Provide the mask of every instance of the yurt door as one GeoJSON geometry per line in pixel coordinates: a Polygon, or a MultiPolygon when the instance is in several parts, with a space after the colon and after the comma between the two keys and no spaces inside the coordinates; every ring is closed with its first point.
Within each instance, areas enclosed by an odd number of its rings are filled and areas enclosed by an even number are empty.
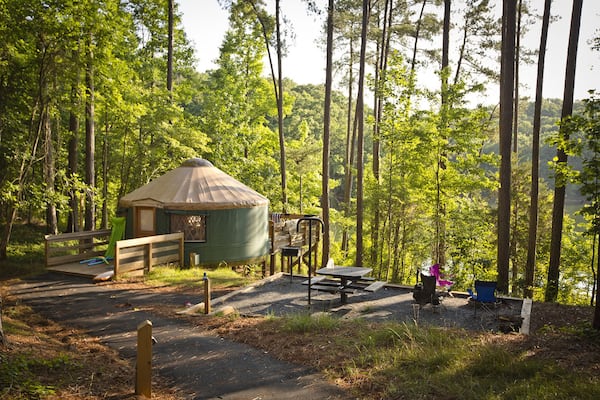
{"type": "Polygon", "coordinates": [[[155,208],[151,207],[135,207],[135,219],[134,223],[135,229],[135,237],[151,236],[156,234],[155,208]]]}

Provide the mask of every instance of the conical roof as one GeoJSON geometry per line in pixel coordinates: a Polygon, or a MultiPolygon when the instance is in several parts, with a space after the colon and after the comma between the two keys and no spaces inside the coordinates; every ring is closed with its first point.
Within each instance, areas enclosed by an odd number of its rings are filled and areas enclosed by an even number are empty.
{"type": "Polygon", "coordinates": [[[145,185],[122,197],[119,202],[120,206],[126,208],[134,206],[146,206],[178,210],[204,210],[246,208],[268,205],[268,199],[212,165],[208,160],[194,158],[186,161],[179,167],[159,177],[145,185]]]}

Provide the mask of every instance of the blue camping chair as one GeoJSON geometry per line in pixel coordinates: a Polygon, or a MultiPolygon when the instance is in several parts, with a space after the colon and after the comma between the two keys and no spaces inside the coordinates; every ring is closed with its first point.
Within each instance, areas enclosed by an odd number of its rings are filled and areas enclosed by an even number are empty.
{"type": "Polygon", "coordinates": [[[466,290],[470,294],[469,302],[474,305],[474,314],[476,317],[477,308],[481,307],[482,310],[488,311],[492,311],[496,309],[499,302],[495,294],[497,282],[493,281],[489,281],[475,280],[475,289],[476,295],[470,288],[466,290]]]}

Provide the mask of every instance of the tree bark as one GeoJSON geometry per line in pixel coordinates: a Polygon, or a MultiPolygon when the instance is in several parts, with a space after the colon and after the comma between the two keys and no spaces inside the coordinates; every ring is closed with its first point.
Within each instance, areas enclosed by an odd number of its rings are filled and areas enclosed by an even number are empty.
{"type": "MultiPolygon", "coordinates": [[[[72,109],[69,112],[69,130],[70,136],[68,146],[68,175],[71,180],[78,173],[78,158],[79,136],[79,119],[77,114],[78,94],[77,89],[78,83],[78,79],[75,80],[71,90],[71,105],[72,109]]],[[[75,189],[71,187],[69,203],[71,210],[69,214],[67,229],[68,232],[74,232],[79,231],[79,202],[78,195],[75,189]]]]}
{"type": "MultiPolygon", "coordinates": [[[[513,135],[512,145],[513,149],[513,160],[518,166],[518,137],[519,115],[519,75],[520,53],[520,46],[522,7],[522,0],[519,0],[517,10],[517,21],[515,38],[516,42],[515,49],[514,76],[513,135]]],[[[511,287],[512,292],[516,291],[518,280],[518,250],[517,229],[519,225],[519,199],[517,187],[516,180],[511,180],[515,187],[513,191],[514,195],[514,201],[512,213],[513,215],[512,219],[513,223],[510,248],[512,272],[511,287]]]]}
{"type": "MultiPolygon", "coordinates": [[[[373,174],[378,188],[380,183],[380,161],[381,143],[379,138],[380,134],[380,124],[382,116],[382,111],[383,99],[379,89],[381,83],[385,81],[385,72],[387,68],[387,61],[389,53],[389,45],[391,37],[391,28],[393,17],[393,0],[386,0],[384,6],[385,8],[384,13],[382,34],[380,38],[380,49],[375,74],[376,89],[374,99],[373,149],[373,174]]],[[[378,203],[374,208],[374,213],[371,228],[371,240],[372,244],[371,249],[370,262],[372,266],[377,266],[378,252],[380,237],[380,221],[381,217],[378,203]]]]}
{"type": "Polygon", "coordinates": [[[94,122],[95,114],[94,109],[95,105],[94,94],[94,70],[93,53],[91,47],[92,35],[90,34],[90,40],[88,44],[88,53],[85,78],[86,84],[86,102],[85,106],[86,112],[85,124],[86,136],[86,167],[86,182],[88,186],[86,197],[85,230],[90,231],[95,229],[95,197],[94,193],[95,189],[95,127],[94,122]]]}
{"type": "Polygon", "coordinates": [[[370,12],[370,4],[369,0],[363,0],[361,40],[361,45],[357,103],[356,110],[358,126],[357,149],[357,155],[356,159],[357,165],[357,215],[356,220],[357,228],[356,259],[355,266],[363,266],[363,239],[364,201],[364,88],[366,55],[366,48],[369,16],[370,12]]]}
{"type": "Polygon", "coordinates": [[[422,21],[427,0],[423,0],[423,1],[417,22],[416,27],[415,34],[415,38],[413,47],[413,51],[410,70],[411,72],[411,76],[413,75],[416,65],[416,60],[418,45],[418,41],[420,36],[420,32],[422,24],[422,21]]]}
{"type": "Polygon", "coordinates": [[[286,162],[286,155],[285,140],[283,118],[283,86],[282,63],[282,49],[280,27],[280,0],[276,0],[276,16],[275,20],[276,24],[276,47],[278,71],[276,78],[275,74],[269,41],[269,35],[267,30],[267,26],[261,17],[261,13],[254,2],[250,1],[249,2],[253,9],[261,26],[267,52],[276,102],[278,111],[278,129],[279,135],[280,157],[281,191],[282,189],[282,212],[286,213],[288,206],[286,162]]]}
{"type": "MultiPolygon", "coordinates": [[[[545,301],[553,302],[557,301],[558,296],[563,219],[566,189],[566,179],[560,169],[555,172],[555,182],[550,251],[550,256],[545,297],[545,301]]],[[[580,28],[581,15],[582,9],[582,0],[574,0],[573,4],[568,47],[566,66],[564,91],[561,118],[561,122],[565,123],[568,117],[572,116],[575,79],[577,51],[580,28]]],[[[566,152],[562,147],[559,147],[556,155],[558,166],[562,165],[566,166],[568,159],[566,152]]],[[[569,140],[569,133],[561,126],[560,130],[564,140],[569,140]]]]}
{"type": "Polygon", "coordinates": [[[325,93],[324,116],[323,150],[322,163],[322,193],[321,198],[322,216],[324,224],[322,261],[322,265],[326,265],[330,255],[329,249],[330,245],[330,220],[329,183],[329,169],[330,147],[331,98],[332,90],[332,75],[333,63],[332,59],[333,47],[334,0],[329,0],[328,6],[327,23],[326,67],[325,93]]]}
{"type": "Polygon", "coordinates": [[[7,344],[3,330],[2,319],[2,312],[3,310],[2,297],[0,293],[0,347],[4,347],[7,344]]]}
{"type": "MultiPolygon", "coordinates": [[[[46,187],[46,192],[48,196],[48,202],[46,206],[46,230],[48,234],[58,234],[58,226],[55,201],[53,195],[55,188],[55,165],[54,152],[50,119],[49,105],[44,103],[44,108],[41,114],[41,119],[42,130],[44,133],[44,179],[46,187]]],[[[49,99],[44,99],[45,103],[49,99]]]]}
{"type": "Polygon", "coordinates": [[[510,218],[511,188],[511,147],[513,112],[513,102],[515,46],[516,6],[514,0],[503,0],[501,70],[500,93],[500,118],[499,127],[500,133],[499,144],[501,161],[500,170],[500,186],[498,196],[498,245],[497,254],[498,290],[503,293],[508,293],[510,250],[510,218]]]}
{"type": "MultiPolygon", "coordinates": [[[[445,219],[446,209],[444,201],[442,198],[442,171],[446,169],[446,164],[447,152],[445,146],[438,147],[438,160],[435,173],[436,179],[436,210],[435,227],[436,235],[433,253],[433,259],[435,263],[445,264],[445,219]]],[[[448,85],[449,63],[450,22],[451,8],[451,0],[444,0],[444,15],[442,41],[441,84],[440,134],[444,142],[447,138],[448,116],[448,85]]]]}
{"type": "Polygon", "coordinates": [[[537,241],[538,212],[539,192],[539,168],[540,146],[541,116],[541,110],[543,99],[543,87],[545,58],[550,15],[551,4],[552,0],[545,0],[538,56],[537,74],[534,111],[532,142],[531,187],[528,238],[528,243],[527,258],[525,272],[524,295],[529,298],[533,298],[533,287],[536,261],[537,241]]]}
{"type": "Polygon", "coordinates": [[[285,140],[283,118],[283,86],[282,63],[282,54],[280,16],[280,0],[276,0],[276,25],[277,47],[278,79],[277,101],[278,111],[278,123],[280,147],[280,158],[281,180],[283,212],[287,212],[287,205],[288,201],[287,196],[286,161],[285,140]]]}
{"type": "MultiPolygon", "coordinates": [[[[600,255],[597,259],[596,276],[596,291],[595,304],[594,315],[592,325],[595,330],[600,330],[600,290],[597,289],[600,288],[600,255]]],[[[598,240],[597,247],[600,253],[600,232],[597,236],[598,240]]]]}
{"type": "Polygon", "coordinates": [[[167,0],[168,14],[168,41],[167,64],[167,90],[172,98],[173,82],[173,59],[174,37],[174,7],[173,0],[167,0]]]}

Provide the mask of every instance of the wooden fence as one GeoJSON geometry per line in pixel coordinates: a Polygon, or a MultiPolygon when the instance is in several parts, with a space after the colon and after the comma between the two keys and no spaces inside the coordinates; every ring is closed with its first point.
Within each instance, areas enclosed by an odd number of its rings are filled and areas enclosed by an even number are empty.
{"type": "Polygon", "coordinates": [[[121,273],[142,269],[148,271],[155,265],[165,264],[175,262],[183,266],[184,254],[184,237],[182,232],[170,234],[151,236],[125,240],[117,241],[115,249],[114,272],[115,278],[121,273]]]}
{"type": "MultiPolygon", "coordinates": [[[[152,236],[117,241],[115,247],[115,257],[111,261],[115,278],[122,273],[140,270],[149,271],[153,266],[162,264],[173,263],[183,265],[184,255],[184,237],[182,232],[152,236]]],[[[81,261],[103,256],[106,250],[112,230],[98,230],[45,236],[45,261],[46,267],[56,267],[70,264],[76,268],[81,261]]],[[[81,266],[81,270],[89,270],[89,266],[85,262],[81,266]]]]}
{"type": "Polygon", "coordinates": [[[103,256],[111,234],[111,230],[99,230],[95,231],[87,231],[45,236],[45,263],[46,267],[61,265],[72,263],[77,263],[83,260],[103,256]]]}

